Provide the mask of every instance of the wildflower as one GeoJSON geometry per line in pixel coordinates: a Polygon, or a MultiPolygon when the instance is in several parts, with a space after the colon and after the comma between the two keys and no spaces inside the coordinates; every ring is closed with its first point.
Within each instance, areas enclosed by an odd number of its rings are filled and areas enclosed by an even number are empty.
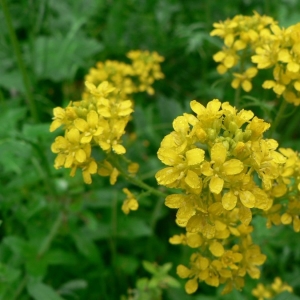
{"type": "Polygon", "coordinates": [[[251,79],[256,76],[257,72],[257,69],[254,67],[252,67],[248,69],[243,73],[241,74],[237,73],[233,73],[234,77],[235,77],[231,84],[233,88],[237,89],[240,85],[242,86],[243,90],[247,92],[251,91],[252,87],[251,79]]]}
{"type": "Polygon", "coordinates": [[[126,201],[125,199],[122,206],[122,211],[126,214],[130,214],[128,213],[132,210],[134,211],[138,209],[138,203],[134,196],[127,188],[123,188],[123,192],[127,195],[126,201]]]}
{"type": "Polygon", "coordinates": [[[253,278],[259,278],[260,274],[259,266],[266,260],[266,256],[261,253],[258,245],[253,244],[250,234],[252,230],[250,224],[252,217],[252,209],[256,208],[267,212],[272,207],[273,201],[271,194],[272,188],[280,180],[280,172],[287,160],[285,156],[277,151],[278,143],[274,140],[263,139],[263,134],[271,125],[254,116],[253,112],[244,110],[238,111],[227,102],[222,104],[219,100],[214,99],[205,106],[194,100],[190,103],[192,109],[195,114],[185,114],[176,118],[173,123],[173,131],[164,138],[157,153],[159,158],[166,167],[156,173],[156,178],[158,183],[167,187],[176,188],[182,190],[166,197],[165,204],[168,208],[177,209],[176,222],[179,226],[185,228],[186,233],[174,236],[169,240],[173,244],[182,244],[200,251],[192,254],[189,269],[180,264],[177,269],[178,275],[183,278],[188,278],[185,288],[187,293],[192,293],[198,288],[198,281],[202,281],[211,286],[218,286],[222,283],[226,284],[223,293],[230,292],[234,286],[242,288],[244,284],[243,278],[247,273],[253,278]],[[230,236],[238,242],[229,250],[226,241],[230,236]]]}

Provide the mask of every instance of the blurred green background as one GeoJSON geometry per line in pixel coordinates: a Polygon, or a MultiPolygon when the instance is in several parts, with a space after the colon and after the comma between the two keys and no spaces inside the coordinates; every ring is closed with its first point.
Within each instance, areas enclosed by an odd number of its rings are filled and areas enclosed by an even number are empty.
{"type": "MultiPolygon", "coordinates": [[[[164,207],[164,200],[150,195],[141,199],[139,210],[125,217],[120,208],[125,195],[120,190],[129,185],[120,179],[115,186],[110,186],[107,178],[94,177],[92,186],[85,185],[79,173],[72,179],[66,170],[54,170],[53,163],[55,156],[49,149],[57,133],[48,133],[54,106],[65,106],[72,100],[79,100],[83,90],[84,76],[96,62],[108,59],[126,61],[126,52],[135,49],[155,51],[166,58],[161,66],[166,78],[155,83],[155,95],[138,94],[135,99],[135,113],[127,131],[136,133],[137,141],[128,148],[128,156],[141,164],[141,177],[156,188],[154,175],[161,165],[155,154],[163,137],[171,130],[172,119],[189,110],[189,100],[196,99],[204,103],[214,98],[229,101],[234,93],[227,78],[218,74],[212,56],[222,45],[220,40],[209,36],[213,23],[241,14],[251,15],[254,10],[277,19],[282,27],[300,22],[300,2],[296,0],[263,1],[259,0],[200,1],[188,0],[88,0],[82,1],[34,0],[0,0],[0,220],[0,299],[7,300],[115,299],[128,296],[128,290],[136,287],[137,280],[144,277],[151,278],[151,267],[143,267],[142,260],[161,265],[171,262],[173,266],[168,273],[180,282],[180,288],[172,287],[164,290],[162,298],[175,300],[252,299],[251,290],[258,282],[249,279],[243,291],[220,297],[220,290],[202,284],[195,295],[189,296],[184,293],[184,281],[178,278],[175,269],[179,263],[187,264],[190,252],[185,247],[169,245],[169,237],[180,232],[175,223],[175,212],[164,207]]],[[[265,220],[258,217],[254,219],[254,240],[269,258],[262,269],[261,282],[271,283],[276,275],[294,287],[294,295],[275,299],[300,299],[295,295],[300,295],[300,239],[289,227],[265,229],[265,220]]],[[[300,114],[297,110],[292,120],[281,124],[278,135],[282,144],[300,150],[298,123],[300,114]]],[[[149,293],[138,299],[159,299],[149,293]]],[[[252,93],[260,96],[259,88],[252,93]]],[[[140,192],[131,186],[132,192],[140,192]]]]}

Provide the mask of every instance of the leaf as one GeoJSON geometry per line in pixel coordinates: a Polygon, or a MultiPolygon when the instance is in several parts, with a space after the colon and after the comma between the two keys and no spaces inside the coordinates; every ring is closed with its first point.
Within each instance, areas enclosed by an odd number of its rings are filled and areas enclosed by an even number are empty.
{"type": "Polygon", "coordinates": [[[79,251],[82,254],[88,259],[93,262],[98,262],[99,260],[99,254],[98,249],[93,241],[86,236],[79,233],[73,233],[72,236],[79,251]]]}
{"type": "MultiPolygon", "coordinates": [[[[64,80],[72,80],[74,77],[78,69],[86,65],[86,60],[93,55],[101,51],[102,45],[94,39],[87,37],[84,33],[79,31],[80,24],[78,25],[74,24],[74,28],[70,28],[69,37],[58,33],[50,37],[44,36],[40,36],[35,39],[34,49],[35,53],[34,61],[33,65],[35,70],[36,76],[40,79],[49,79],[58,82],[64,80]],[[77,30],[76,38],[71,37],[77,30]]],[[[25,53],[28,61],[31,61],[31,55],[32,49],[28,45],[25,49],[25,53]]]]}
{"type": "Polygon", "coordinates": [[[65,292],[69,292],[73,290],[84,289],[86,289],[88,285],[87,281],[83,279],[75,279],[77,280],[72,280],[65,283],[61,286],[59,290],[63,293],[65,292]]]}
{"type": "Polygon", "coordinates": [[[10,266],[0,263],[0,283],[5,284],[10,283],[14,281],[19,277],[20,277],[21,271],[10,266]]]}
{"type": "Polygon", "coordinates": [[[34,282],[32,281],[27,284],[27,289],[30,296],[33,297],[34,300],[63,300],[63,298],[59,296],[53,288],[41,282],[34,282]]]}
{"type": "Polygon", "coordinates": [[[273,300],[300,300],[300,297],[297,296],[286,291],[283,292],[273,298],[273,300]]]}
{"type": "Polygon", "coordinates": [[[157,265],[156,267],[155,263],[151,263],[147,261],[143,261],[142,263],[145,270],[146,270],[150,273],[152,274],[156,274],[157,272],[157,265]]]}
{"type": "Polygon", "coordinates": [[[149,236],[153,233],[149,225],[143,220],[136,218],[129,216],[131,217],[125,217],[119,221],[118,226],[118,230],[117,235],[122,238],[128,239],[132,239],[145,236],[149,236]]]}

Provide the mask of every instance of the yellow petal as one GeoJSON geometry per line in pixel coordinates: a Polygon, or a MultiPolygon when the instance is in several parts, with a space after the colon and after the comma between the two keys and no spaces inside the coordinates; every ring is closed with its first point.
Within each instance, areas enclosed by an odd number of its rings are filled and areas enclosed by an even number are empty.
{"type": "Polygon", "coordinates": [[[90,184],[92,183],[92,179],[90,173],[89,174],[88,170],[83,170],[82,175],[83,175],[83,179],[86,184],[90,184]]]}
{"type": "Polygon", "coordinates": [[[247,72],[245,72],[248,78],[252,78],[255,77],[258,71],[257,68],[253,67],[250,67],[250,68],[245,71],[247,72]]]}
{"type": "Polygon", "coordinates": [[[247,92],[251,91],[252,87],[252,83],[248,80],[246,80],[242,82],[242,86],[243,90],[247,92]]]}
{"type": "Polygon", "coordinates": [[[92,135],[86,135],[88,136],[83,136],[80,141],[82,144],[86,144],[91,142],[92,138],[92,135]]]}
{"type": "Polygon", "coordinates": [[[189,171],[188,169],[187,174],[185,178],[185,181],[188,186],[195,189],[200,188],[202,184],[201,185],[202,181],[201,183],[199,176],[194,172],[190,170],[189,171]]]}
{"type": "Polygon", "coordinates": [[[197,148],[193,149],[186,152],[186,155],[187,163],[189,166],[194,165],[201,164],[199,163],[203,162],[205,153],[204,150],[197,148]]]}
{"type": "Polygon", "coordinates": [[[158,184],[163,185],[171,184],[177,180],[180,174],[180,171],[172,167],[167,167],[157,172],[155,176],[158,183],[158,184]]]}
{"type": "Polygon", "coordinates": [[[76,151],[75,156],[76,160],[81,163],[85,162],[86,160],[86,152],[82,149],[80,149],[76,151]]]}
{"type": "Polygon", "coordinates": [[[241,79],[236,78],[235,77],[231,83],[232,88],[237,89],[239,86],[241,81],[239,80],[241,79]]]}
{"type": "Polygon", "coordinates": [[[243,164],[240,160],[236,159],[232,159],[228,161],[226,161],[223,165],[223,171],[224,171],[226,175],[235,175],[240,173],[244,169],[244,165],[243,164]]]}
{"type": "Polygon", "coordinates": [[[255,205],[255,196],[249,191],[240,191],[239,193],[239,197],[243,205],[248,208],[253,208],[255,205]]]}
{"type": "Polygon", "coordinates": [[[173,195],[168,195],[165,200],[165,205],[170,208],[180,208],[184,202],[185,200],[185,196],[180,194],[171,194],[173,195]]]}
{"type": "Polygon", "coordinates": [[[215,194],[219,194],[222,191],[224,183],[224,180],[218,177],[215,176],[211,178],[209,185],[210,191],[215,194]]]}
{"type": "Polygon", "coordinates": [[[189,125],[185,117],[184,116],[180,116],[176,118],[173,122],[173,127],[176,132],[187,132],[189,129],[189,125]]]}
{"type": "Polygon", "coordinates": [[[191,272],[192,271],[183,265],[178,265],[177,268],[176,272],[179,277],[182,278],[186,278],[190,276],[191,272]]]}
{"type": "Polygon", "coordinates": [[[282,224],[287,225],[287,224],[291,224],[293,219],[292,220],[292,216],[290,214],[286,213],[285,213],[281,216],[281,220],[282,224]]]}
{"type": "Polygon", "coordinates": [[[73,128],[67,132],[66,135],[67,139],[72,143],[76,144],[77,142],[79,145],[80,134],[78,130],[79,129],[73,128]]]}
{"type": "Polygon", "coordinates": [[[245,225],[249,225],[252,219],[252,214],[250,209],[244,206],[241,206],[239,209],[239,218],[241,222],[245,225]]]}
{"type": "Polygon", "coordinates": [[[75,118],[74,124],[76,128],[82,132],[86,132],[88,129],[88,124],[84,119],[78,118],[76,120],[75,118]]]}
{"type": "Polygon", "coordinates": [[[224,196],[222,198],[222,204],[224,208],[224,209],[228,210],[232,210],[236,205],[237,201],[237,195],[236,197],[232,191],[227,192],[229,193],[224,194],[224,196]]]}
{"type": "Polygon", "coordinates": [[[193,233],[189,234],[188,232],[187,239],[187,245],[192,248],[197,248],[201,246],[203,242],[203,238],[197,233],[193,233]]]}
{"type": "Polygon", "coordinates": [[[53,121],[50,126],[50,132],[53,132],[54,131],[62,125],[62,124],[61,120],[56,119],[56,120],[53,121]]]}
{"type": "Polygon", "coordinates": [[[217,242],[218,241],[214,241],[209,245],[209,249],[212,254],[217,257],[219,257],[223,255],[224,253],[224,248],[221,243],[217,242]]]}
{"type": "Polygon", "coordinates": [[[187,294],[191,294],[195,292],[198,288],[198,283],[197,279],[191,279],[187,281],[185,285],[185,290],[187,294]]]}
{"type": "Polygon", "coordinates": [[[227,151],[225,147],[222,143],[215,143],[211,149],[211,160],[218,164],[219,165],[224,163],[226,159],[227,153],[227,151]]]}
{"type": "Polygon", "coordinates": [[[125,147],[119,144],[115,144],[117,145],[113,145],[112,147],[115,152],[115,153],[119,154],[123,154],[127,152],[126,151],[125,147]]]}
{"type": "Polygon", "coordinates": [[[264,82],[262,86],[264,89],[270,89],[274,87],[275,86],[275,82],[271,80],[268,80],[264,81],[264,82]]]}
{"type": "Polygon", "coordinates": [[[97,127],[98,123],[98,115],[96,111],[92,110],[87,114],[87,123],[88,123],[90,127],[94,128],[97,127]]]}

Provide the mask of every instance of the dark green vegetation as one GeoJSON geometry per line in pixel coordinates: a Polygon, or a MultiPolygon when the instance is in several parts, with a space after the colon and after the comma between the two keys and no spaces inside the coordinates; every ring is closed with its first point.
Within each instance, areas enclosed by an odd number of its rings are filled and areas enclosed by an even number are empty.
{"type": "MultiPolygon", "coordinates": [[[[129,184],[119,179],[115,186],[110,186],[108,179],[94,176],[92,185],[88,186],[83,183],[80,172],[73,178],[69,177],[68,170],[56,170],[52,167],[55,155],[49,149],[57,133],[48,133],[54,106],[65,106],[72,100],[80,99],[85,75],[96,62],[111,59],[126,61],[125,53],[133,49],[156,51],[165,58],[162,68],[166,78],[154,84],[155,95],[138,94],[135,99],[135,113],[127,132],[137,134],[137,141],[127,148],[129,157],[140,164],[140,175],[150,185],[156,187],[154,175],[161,165],[155,154],[162,139],[171,129],[171,120],[189,109],[189,100],[196,99],[205,103],[214,98],[229,102],[235,96],[227,77],[218,75],[212,57],[222,44],[219,39],[208,36],[213,23],[238,14],[252,14],[253,10],[269,15],[278,20],[281,26],[288,26],[300,20],[300,7],[297,0],[263,1],[257,0],[231,1],[129,0],[109,0],[61,1],[55,0],[25,1],[1,0],[0,15],[0,218],[2,222],[0,229],[0,299],[42,300],[81,299],[87,300],[118,299],[131,288],[142,288],[149,283],[139,280],[144,277],[153,278],[154,292],[142,294],[140,300],[157,299],[160,293],[159,284],[166,282],[173,287],[163,291],[163,298],[176,300],[251,299],[251,290],[258,282],[249,279],[243,291],[220,297],[220,290],[202,284],[195,296],[187,296],[184,291],[184,281],[177,278],[175,271],[179,263],[187,264],[190,252],[185,248],[168,244],[169,237],[181,231],[174,223],[175,213],[164,206],[164,200],[153,196],[142,197],[138,211],[125,216],[120,208],[125,197],[121,190],[129,184]],[[170,261],[172,265],[169,274],[180,282],[181,286],[165,275],[170,261]],[[142,261],[154,262],[161,266],[156,268],[142,261]]],[[[261,282],[270,283],[278,275],[293,287],[296,295],[300,295],[300,238],[289,226],[267,229],[263,219],[255,218],[253,239],[268,257],[262,271],[261,282]]],[[[300,109],[295,110],[289,122],[283,121],[278,128],[277,137],[283,145],[300,151],[298,122],[300,117],[300,109]]],[[[250,95],[264,100],[257,106],[249,106],[260,116],[271,122],[275,95],[263,93],[259,88],[250,95]]],[[[300,299],[285,295],[282,299],[300,299]]],[[[130,186],[132,192],[141,192],[130,186]]]]}

